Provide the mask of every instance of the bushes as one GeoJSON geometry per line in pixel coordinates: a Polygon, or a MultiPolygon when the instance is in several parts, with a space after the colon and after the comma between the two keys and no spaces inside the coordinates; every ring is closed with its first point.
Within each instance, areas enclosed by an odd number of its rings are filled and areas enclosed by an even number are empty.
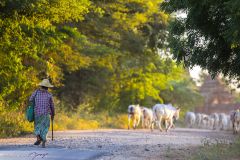
{"type": "Polygon", "coordinates": [[[95,129],[99,128],[99,123],[95,120],[89,120],[83,119],[75,115],[71,116],[68,116],[64,114],[58,114],[56,117],[54,125],[54,129],[57,130],[73,130],[90,129],[95,129]]]}
{"type": "Polygon", "coordinates": [[[28,123],[25,119],[24,114],[18,113],[13,111],[8,113],[3,111],[1,112],[0,113],[0,137],[10,137],[17,136],[23,134],[29,133],[31,132],[33,127],[33,123],[28,123]]]}
{"type": "MultiPolygon", "coordinates": [[[[123,129],[123,128],[127,129],[127,114],[115,114],[111,115],[107,113],[92,114],[88,113],[84,113],[80,111],[73,113],[66,113],[62,111],[57,111],[54,122],[54,130],[78,130],[89,129],[110,128],[119,128],[123,129]]],[[[26,119],[24,114],[15,111],[7,112],[2,111],[1,113],[0,111],[0,137],[10,137],[17,136],[28,133],[33,133],[34,128],[33,123],[29,123],[26,119]]]]}
{"type": "Polygon", "coordinates": [[[127,128],[127,115],[122,114],[120,115],[111,115],[111,117],[108,113],[94,114],[89,114],[85,113],[85,114],[76,113],[74,114],[58,113],[55,119],[54,129],[57,130],[74,130],[89,129],[108,128],[127,128]]]}

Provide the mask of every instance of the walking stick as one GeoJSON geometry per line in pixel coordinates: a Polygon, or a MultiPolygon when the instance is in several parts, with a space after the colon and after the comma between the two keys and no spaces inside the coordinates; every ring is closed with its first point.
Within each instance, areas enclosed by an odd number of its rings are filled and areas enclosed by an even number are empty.
{"type": "Polygon", "coordinates": [[[53,140],[53,117],[51,121],[52,123],[52,142],[53,140]]]}

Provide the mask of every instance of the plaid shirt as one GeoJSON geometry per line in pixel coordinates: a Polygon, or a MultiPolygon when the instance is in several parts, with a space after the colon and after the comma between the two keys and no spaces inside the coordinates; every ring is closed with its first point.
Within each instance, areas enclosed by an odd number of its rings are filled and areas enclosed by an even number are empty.
{"type": "Polygon", "coordinates": [[[47,90],[43,90],[39,89],[35,91],[34,91],[29,100],[31,102],[33,102],[34,96],[35,98],[34,114],[37,116],[50,114],[49,113],[52,115],[55,115],[54,105],[53,101],[52,94],[50,94],[47,90]]]}

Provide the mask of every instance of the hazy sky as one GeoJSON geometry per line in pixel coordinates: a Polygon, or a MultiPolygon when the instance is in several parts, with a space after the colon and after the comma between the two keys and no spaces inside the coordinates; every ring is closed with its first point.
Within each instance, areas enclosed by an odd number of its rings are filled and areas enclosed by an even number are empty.
{"type": "Polygon", "coordinates": [[[192,78],[197,79],[199,79],[199,75],[201,71],[201,68],[198,66],[194,66],[196,67],[192,67],[194,68],[190,70],[190,74],[192,78]]]}
{"type": "Polygon", "coordinates": [[[202,70],[199,66],[197,66],[193,67],[189,72],[190,72],[190,75],[196,83],[197,86],[201,86],[201,84],[199,80],[200,80],[200,76],[199,76],[202,70]]]}

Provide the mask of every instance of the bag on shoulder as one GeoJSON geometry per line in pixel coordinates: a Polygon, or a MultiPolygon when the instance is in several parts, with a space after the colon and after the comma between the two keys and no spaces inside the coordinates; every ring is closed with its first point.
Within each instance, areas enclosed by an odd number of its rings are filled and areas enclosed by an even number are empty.
{"type": "Polygon", "coordinates": [[[33,122],[34,120],[34,112],[35,102],[35,98],[37,94],[38,91],[37,91],[34,97],[32,102],[30,102],[27,108],[26,113],[26,118],[29,122],[33,122]]]}
{"type": "Polygon", "coordinates": [[[26,113],[26,118],[29,122],[33,122],[34,120],[34,106],[32,102],[27,108],[26,113]]]}

